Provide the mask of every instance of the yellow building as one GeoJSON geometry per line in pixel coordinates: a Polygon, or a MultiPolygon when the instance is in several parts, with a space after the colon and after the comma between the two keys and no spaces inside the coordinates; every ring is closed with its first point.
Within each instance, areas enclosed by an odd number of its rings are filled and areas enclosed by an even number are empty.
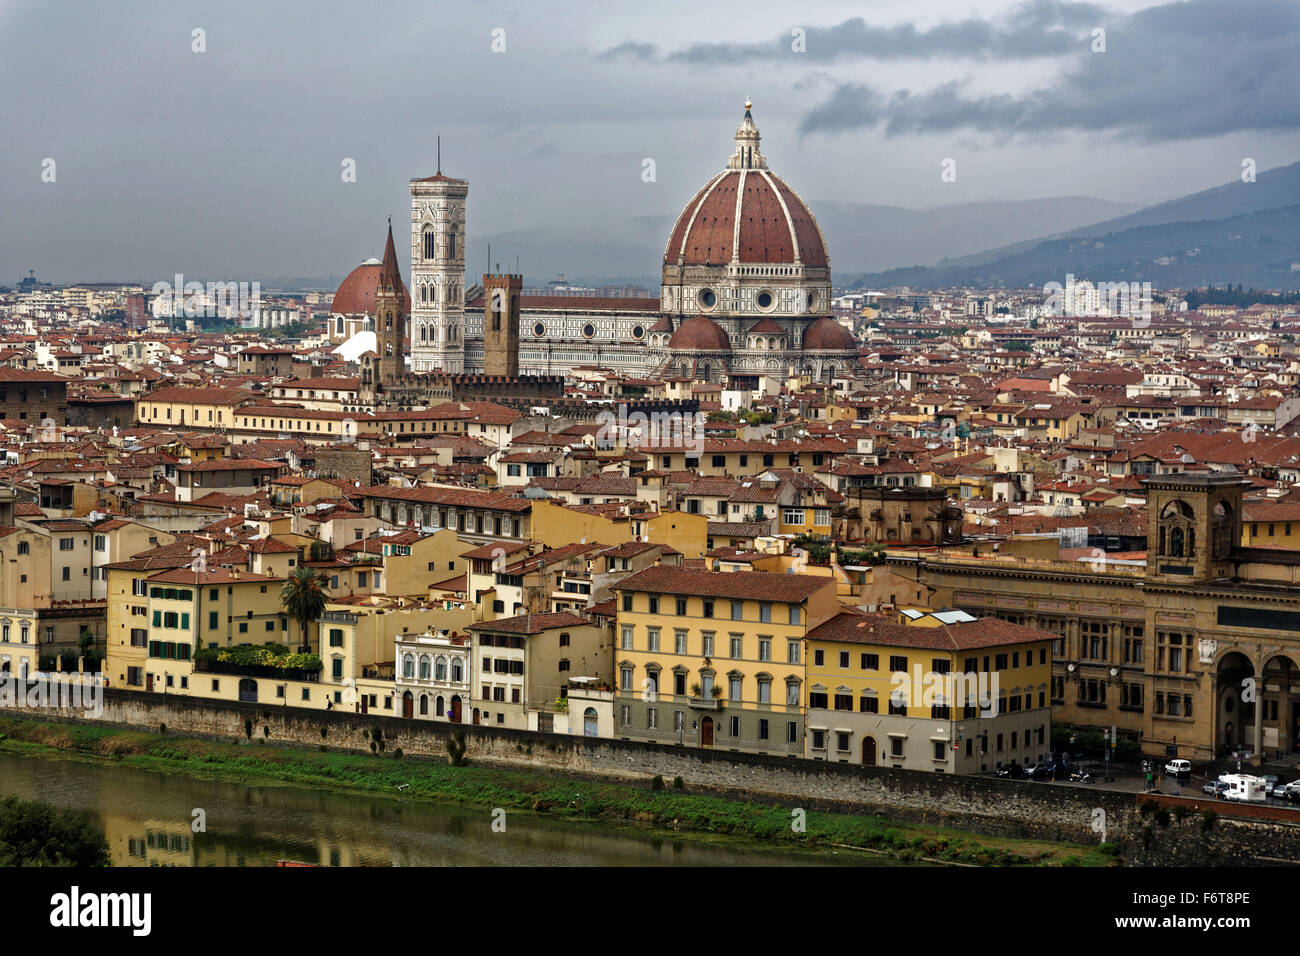
{"type": "Polygon", "coordinates": [[[808,634],[808,730],[806,756],[813,759],[952,773],[977,773],[1012,763],[1025,764],[1045,759],[1050,749],[1050,644],[1056,635],[990,618],[979,619],[960,611],[933,612],[907,609],[895,614],[867,614],[847,609],[808,634]]]}
{"type": "Polygon", "coordinates": [[[239,700],[239,679],[196,672],[194,652],[198,649],[279,643],[297,647],[300,637],[280,603],[284,578],[222,568],[196,571],[187,566],[158,571],[139,566],[149,561],[137,559],[109,567],[107,658],[105,670],[113,687],[187,695],[197,693],[196,682],[204,682],[200,696],[239,700]]]}
{"type": "Polygon", "coordinates": [[[203,388],[179,386],[166,386],[140,396],[135,403],[136,421],[145,424],[170,427],[182,427],[186,426],[216,428],[225,428],[234,424],[234,411],[254,398],[251,393],[235,388],[203,388]]]}
{"type": "Polygon", "coordinates": [[[617,596],[615,734],[621,738],[772,754],[801,756],[804,752],[804,640],[807,632],[840,612],[835,580],[829,577],[744,571],[712,572],[657,566],[633,574],[612,587],[617,596]]]}
{"type": "Polygon", "coordinates": [[[541,498],[532,502],[531,534],[533,539],[552,545],[581,541],[599,541],[611,546],[636,541],[667,545],[688,557],[700,557],[708,548],[708,516],[677,511],[633,511],[623,514],[571,507],[541,498]]]}
{"type": "Polygon", "coordinates": [[[1300,506],[1285,503],[1244,504],[1241,546],[1246,547],[1275,547],[1300,550],[1300,506]]]}

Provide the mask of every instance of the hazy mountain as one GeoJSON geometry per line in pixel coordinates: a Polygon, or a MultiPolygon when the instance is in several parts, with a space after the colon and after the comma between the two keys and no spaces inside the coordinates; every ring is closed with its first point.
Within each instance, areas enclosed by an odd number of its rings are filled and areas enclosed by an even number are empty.
{"type": "Polygon", "coordinates": [[[1106,221],[1065,230],[1037,242],[1020,242],[968,256],[942,259],[933,267],[920,266],[870,273],[853,283],[869,286],[908,285],[919,288],[962,286],[1040,287],[1050,281],[1062,282],[1067,274],[1096,281],[1152,281],[1157,287],[1239,283],[1260,288],[1300,289],[1300,271],[1292,270],[1292,263],[1300,262],[1300,167],[1300,163],[1259,173],[1255,183],[1239,181],[1159,204],[1106,221]]]}
{"type": "MultiPolygon", "coordinates": [[[[1134,211],[1140,206],[1082,197],[1065,197],[1022,201],[990,201],[919,210],[893,206],[810,200],[809,205],[824,233],[836,275],[886,269],[977,252],[988,247],[990,238],[1015,241],[1030,240],[1097,222],[1134,211]]],[[[483,273],[489,264],[487,246],[491,245],[491,262],[513,272],[517,258],[527,284],[545,282],[561,272],[571,282],[613,281],[615,277],[635,277],[654,294],[659,282],[658,271],[675,216],[630,218],[604,235],[557,233],[553,227],[502,233],[469,241],[469,273],[483,273]]]]}

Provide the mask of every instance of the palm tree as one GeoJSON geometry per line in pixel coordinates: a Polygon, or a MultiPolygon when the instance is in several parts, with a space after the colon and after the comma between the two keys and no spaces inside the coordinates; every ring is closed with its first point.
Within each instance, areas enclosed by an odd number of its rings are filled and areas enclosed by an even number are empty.
{"type": "Polygon", "coordinates": [[[300,623],[302,640],[301,652],[309,652],[310,648],[307,634],[310,623],[319,618],[323,611],[328,598],[326,587],[328,580],[324,575],[310,568],[301,566],[291,571],[282,590],[281,599],[285,610],[300,623]]]}

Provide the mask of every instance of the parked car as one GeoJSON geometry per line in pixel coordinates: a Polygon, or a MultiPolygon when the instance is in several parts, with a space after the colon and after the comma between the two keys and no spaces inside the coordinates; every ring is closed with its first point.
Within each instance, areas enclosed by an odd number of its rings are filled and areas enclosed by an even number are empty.
{"type": "Polygon", "coordinates": [[[1046,762],[1039,762],[1026,769],[1025,774],[1030,779],[1043,781],[1052,779],[1053,775],[1053,766],[1046,762]]]}
{"type": "Polygon", "coordinates": [[[1226,782],[1221,780],[1216,780],[1205,784],[1202,788],[1202,793],[1213,796],[1217,798],[1221,798],[1230,785],[1226,782]]]}
{"type": "Polygon", "coordinates": [[[999,768],[996,773],[998,777],[1013,779],[1024,779],[1026,775],[1024,768],[1013,762],[1012,764],[999,768]]]}
{"type": "Polygon", "coordinates": [[[1191,762],[1185,759],[1175,759],[1167,762],[1164,769],[1166,774],[1179,777],[1191,775],[1191,762]]]}

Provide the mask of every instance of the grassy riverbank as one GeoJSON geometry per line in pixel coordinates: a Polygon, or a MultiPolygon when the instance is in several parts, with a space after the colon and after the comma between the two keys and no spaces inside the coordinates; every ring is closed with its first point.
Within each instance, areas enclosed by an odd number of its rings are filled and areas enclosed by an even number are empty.
{"type": "Polygon", "coordinates": [[[251,743],[239,745],[98,726],[0,719],[0,751],[29,755],[55,752],[112,761],[141,769],[257,784],[282,783],[321,789],[386,794],[413,798],[612,823],[633,822],[662,829],[775,842],[792,848],[854,847],[882,852],[906,860],[928,860],[983,865],[1116,865],[1119,861],[1110,848],[987,836],[923,825],[896,823],[878,817],[808,811],[803,832],[796,832],[791,808],[744,802],[673,789],[671,780],[662,790],[477,765],[454,767],[443,761],[334,752],[251,743]]]}

